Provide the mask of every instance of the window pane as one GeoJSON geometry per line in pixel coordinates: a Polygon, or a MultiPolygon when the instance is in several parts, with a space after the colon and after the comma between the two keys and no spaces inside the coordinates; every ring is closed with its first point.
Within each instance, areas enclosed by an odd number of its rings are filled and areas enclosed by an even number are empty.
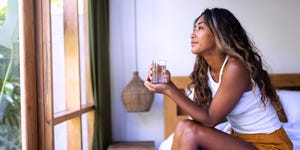
{"type": "Polygon", "coordinates": [[[88,150],[88,141],[89,143],[88,139],[89,141],[88,136],[88,127],[87,114],[83,114],[81,120],[82,118],[82,138],[83,150],[88,150]]]}
{"type": "Polygon", "coordinates": [[[89,52],[88,25],[87,6],[87,2],[89,1],[83,0],[78,0],[78,10],[79,30],[80,58],[81,86],[81,100],[82,98],[81,104],[84,105],[90,104],[87,99],[88,94],[92,94],[88,92],[90,89],[88,84],[87,86],[87,82],[89,82],[89,80],[87,80],[87,74],[90,74],[87,69],[91,69],[89,67],[89,52]]]}
{"type": "Polygon", "coordinates": [[[67,143],[68,145],[67,136],[67,122],[63,122],[63,123],[56,125],[54,128],[55,132],[54,130],[55,137],[54,142],[55,140],[55,150],[67,150],[68,148],[67,143]]]}
{"type": "Polygon", "coordinates": [[[83,0],[78,0],[78,11],[79,29],[79,34],[80,56],[80,67],[81,85],[81,94],[82,102],[81,100],[82,105],[85,105],[86,103],[86,85],[85,74],[86,76],[85,67],[85,44],[89,44],[87,43],[85,43],[84,22],[83,5],[83,0]]]}
{"type": "Polygon", "coordinates": [[[53,99],[54,113],[65,110],[66,109],[65,94],[65,78],[64,47],[64,34],[63,13],[63,0],[51,0],[51,18],[52,40],[52,51],[53,83],[53,99]]]}
{"type": "Polygon", "coordinates": [[[21,149],[21,117],[20,110],[21,112],[20,99],[20,84],[19,61],[19,43],[18,39],[19,35],[18,30],[18,0],[0,0],[0,149],[21,149]]]}
{"type": "Polygon", "coordinates": [[[7,0],[0,0],[0,26],[1,28],[4,23],[6,16],[7,4],[7,0]]]}

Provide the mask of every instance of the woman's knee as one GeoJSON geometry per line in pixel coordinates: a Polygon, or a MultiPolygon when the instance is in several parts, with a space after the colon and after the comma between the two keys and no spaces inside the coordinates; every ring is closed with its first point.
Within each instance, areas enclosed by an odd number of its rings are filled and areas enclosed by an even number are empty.
{"type": "Polygon", "coordinates": [[[194,147],[192,149],[199,147],[201,147],[201,142],[199,142],[199,139],[201,139],[205,138],[205,128],[207,127],[201,126],[203,125],[197,123],[193,121],[189,122],[190,121],[186,122],[182,122],[182,124],[181,124],[183,128],[181,132],[180,142],[181,144],[190,145],[190,147],[194,147]]]}
{"type": "Polygon", "coordinates": [[[208,130],[207,127],[204,126],[191,120],[186,120],[182,122],[178,125],[181,126],[178,128],[181,128],[182,136],[188,138],[188,139],[191,138],[198,138],[205,137],[206,134],[208,130]]]}
{"type": "Polygon", "coordinates": [[[185,120],[182,120],[177,123],[176,127],[175,132],[183,132],[185,128],[188,128],[190,126],[192,126],[190,125],[194,123],[190,120],[188,119],[185,120]]]}

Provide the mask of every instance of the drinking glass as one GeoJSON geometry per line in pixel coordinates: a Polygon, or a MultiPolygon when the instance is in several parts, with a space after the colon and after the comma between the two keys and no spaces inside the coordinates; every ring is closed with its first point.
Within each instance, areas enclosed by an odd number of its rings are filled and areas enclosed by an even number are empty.
{"type": "Polygon", "coordinates": [[[167,81],[164,77],[164,70],[166,70],[166,60],[158,60],[154,59],[152,63],[152,83],[155,84],[162,84],[167,82],[167,81]]]}

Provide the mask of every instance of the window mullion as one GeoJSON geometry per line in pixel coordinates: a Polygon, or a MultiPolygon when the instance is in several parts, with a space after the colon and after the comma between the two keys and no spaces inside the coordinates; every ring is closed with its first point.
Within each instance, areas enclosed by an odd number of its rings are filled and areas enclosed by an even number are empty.
{"type": "Polygon", "coordinates": [[[52,69],[52,59],[51,30],[50,1],[46,1],[34,1],[36,10],[34,15],[36,19],[35,23],[36,25],[36,34],[35,42],[36,40],[37,66],[37,74],[38,82],[37,86],[38,92],[38,113],[39,127],[38,125],[39,131],[39,149],[50,150],[54,150],[54,129],[52,121],[53,117],[53,88],[52,82],[53,84],[52,69]]]}
{"type": "Polygon", "coordinates": [[[80,109],[76,110],[68,110],[66,111],[58,112],[54,114],[53,125],[56,125],[63,122],[74,118],[79,117],[83,114],[86,113],[93,111],[95,109],[93,104],[88,106],[84,106],[79,110],[80,109]]]}

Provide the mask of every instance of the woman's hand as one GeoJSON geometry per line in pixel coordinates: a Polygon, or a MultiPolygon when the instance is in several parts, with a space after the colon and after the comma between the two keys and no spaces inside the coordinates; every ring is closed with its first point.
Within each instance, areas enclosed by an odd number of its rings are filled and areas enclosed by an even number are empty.
{"type": "Polygon", "coordinates": [[[152,92],[166,94],[166,92],[174,86],[175,85],[171,82],[170,77],[171,79],[170,72],[167,70],[163,70],[164,75],[164,79],[165,78],[167,82],[162,84],[153,84],[152,81],[152,65],[151,65],[148,71],[148,75],[144,83],[144,84],[148,89],[148,90],[152,92]]]}

